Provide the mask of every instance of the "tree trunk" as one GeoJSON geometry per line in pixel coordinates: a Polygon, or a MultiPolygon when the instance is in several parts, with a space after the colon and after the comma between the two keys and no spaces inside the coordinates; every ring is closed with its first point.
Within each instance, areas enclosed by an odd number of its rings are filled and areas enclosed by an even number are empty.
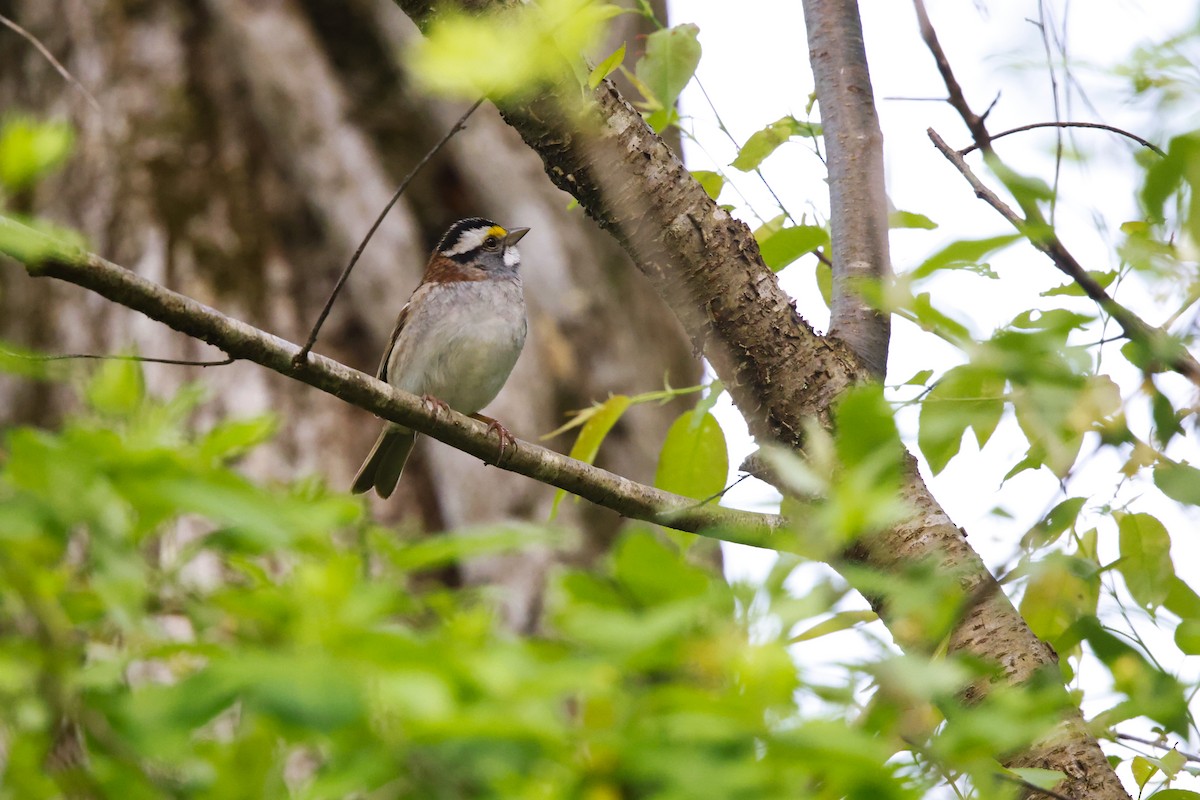
{"type": "MultiPolygon", "coordinates": [[[[418,32],[389,0],[164,0],[118,3],[89,0],[0,0],[0,11],[36,35],[100,102],[98,113],[24,40],[0,28],[0,109],[69,120],[77,127],[76,152],[64,170],[36,188],[20,209],[83,232],[91,248],[147,276],[293,341],[303,341],[338,274],[399,181],[466,108],[423,98],[411,89],[398,55],[418,32]]],[[[548,185],[538,158],[486,103],[415,181],[375,235],[321,334],[316,350],[373,374],[397,313],[419,279],[430,249],[451,221],[474,214],[534,229],[521,245],[531,337],[508,385],[488,411],[520,436],[531,439],[558,426],[566,413],[609,395],[660,388],[664,374],[678,387],[697,382],[700,367],[678,323],[612,240],[567,207],[570,197],[548,185]]],[[[257,475],[284,478],[314,472],[345,488],[378,432],[378,420],[250,364],[205,368],[147,365],[150,389],[168,393],[188,381],[202,381],[210,393],[201,422],[227,415],[278,414],[283,429],[271,444],[254,452],[245,467],[257,475]]],[[[50,352],[112,352],[133,348],[143,355],[173,358],[221,358],[210,349],[84,291],[0,270],[0,339],[50,352]]],[[[424,440],[392,499],[374,504],[378,518],[436,530],[511,518],[546,519],[553,490],[424,440]]],[[[518,630],[535,625],[546,568],[565,555],[546,552],[472,562],[464,578],[503,582],[508,620],[518,630]]],[[[636,480],[651,481],[659,443],[679,406],[635,408],[613,431],[599,462],[636,480]]],[[[61,387],[0,378],[0,425],[52,423],[70,410],[72,393],[61,387]]],[[[603,551],[620,518],[596,507],[567,503],[562,512],[587,534],[567,558],[587,560],[603,551]]]]}

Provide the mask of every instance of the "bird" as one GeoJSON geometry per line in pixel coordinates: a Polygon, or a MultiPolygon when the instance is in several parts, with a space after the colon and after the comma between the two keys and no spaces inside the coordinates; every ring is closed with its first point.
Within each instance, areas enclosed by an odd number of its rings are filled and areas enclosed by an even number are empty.
{"type": "MultiPolygon", "coordinates": [[[[513,437],[499,422],[477,413],[494,399],[507,380],[523,348],[528,326],[520,273],[520,256],[516,246],[530,228],[505,228],[488,219],[473,217],[455,222],[443,236],[428,260],[422,279],[399,314],[375,377],[391,385],[421,397],[438,412],[447,407],[487,422],[500,438],[500,456],[513,437]]],[[[359,494],[374,490],[382,499],[391,496],[417,439],[417,432],[389,421],[353,480],[352,493],[359,494]]]]}

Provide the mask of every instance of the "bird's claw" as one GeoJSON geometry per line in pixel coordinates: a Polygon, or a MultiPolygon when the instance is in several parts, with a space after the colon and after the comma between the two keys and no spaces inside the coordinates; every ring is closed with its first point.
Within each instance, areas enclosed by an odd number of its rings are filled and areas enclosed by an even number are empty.
{"type": "Polygon", "coordinates": [[[496,419],[479,414],[475,414],[475,418],[488,423],[487,431],[489,434],[493,432],[497,434],[499,441],[499,449],[496,462],[497,466],[502,462],[507,448],[511,447],[515,450],[517,444],[517,440],[505,426],[496,419]]]}
{"type": "Polygon", "coordinates": [[[421,400],[424,405],[434,412],[435,417],[439,416],[444,412],[448,412],[450,408],[447,403],[434,396],[426,394],[421,396],[421,400]]]}

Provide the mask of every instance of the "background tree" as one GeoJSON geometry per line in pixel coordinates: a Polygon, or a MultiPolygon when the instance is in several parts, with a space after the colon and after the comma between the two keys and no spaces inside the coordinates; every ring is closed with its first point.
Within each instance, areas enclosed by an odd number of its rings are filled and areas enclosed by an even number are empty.
{"type": "MultiPolygon", "coordinates": [[[[1164,450],[1181,430],[1169,399],[1149,388],[1157,442],[1149,444],[1121,416],[1087,351],[1069,340],[1112,318],[1130,344],[1123,354],[1149,376],[1165,369],[1193,379],[1196,364],[1177,338],[1134,315],[1107,293],[1103,278],[1084,271],[1045,220],[1047,193],[1006,166],[944,63],[946,87],[1000,186],[1010,192],[1020,211],[1007,210],[947,146],[945,156],[1097,305],[1099,313],[1018,318],[989,338],[974,340],[911,288],[923,273],[978,260],[997,243],[955,245],[892,285],[888,277],[878,140],[855,5],[812,2],[805,7],[833,193],[831,282],[835,337],[818,337],[794,312],[760,257],[779,258],[779,233],[796,256],[824,241],[810,225],[763,226],[756,238],[717,207],[609,83],[575,72],[591,90],[581,107],[578,82],[530,97],[550,73],[526,72],[514,95],[493,87],[506,118],[542,157],[548,174],[618,239],[710,360],[759,438],[805,454],[764,456],[772,478],[793,493],[790,530],[772,518],[708,511],[623,483],[523,445],[508,465],[637,516],[731,540],[751,540],[831,563],[846,580],[811,595],[800,613],[781,587],[794,561],[784,559],[768,587],[765,617],[749,612],[748,595],[728,592],[645,535],[625,538],[604,578],[567,575],[554,604],[553,648],[504,649],[508,669],[465,648],[472,672],[410,674],[414,663],[449,663],[475,607],[398,600],[316,629],[293,612],[294,626],[251,625],[229,638],[194,606],[183,612],[210,662],[175,664],[161,693],[109,680],[107,707],[74,690],[64,623],[46,603],[42,584],[13,580],[18,621],[39,632],[49,718],[73,721],[85,745],[117,763],[110,772],[88,770],[66,735],[53,738],[69,779],[94,792],[109,779],[143,777],[156,787],[187,787],[189,763],[168,747],[138,742],[137,731],[189,733],[225,709],[229,726],[212,733],[220,755],[255,752],[255,742],[276,743],[277,756],[261,761],[263,777],[319,794],[339,785],[455,794],[596,793],[603,796],[709,791],[756,796],[805,789],[830,796],[888,796],[920,791],[934,776],[963,772],[982,795],[1035,784],[1068,796],[1123,796],[1123,791],[1061,682],[1064,665],[1029,627],[920,481],[878,387],[856,386],[880,375],[888,336],[880,307],[915,320],[966,350],[970,363],[941,377],[924,404],[919,445],[935,470],[951,459],[966,427],[985,441],[1009,402],[1030,442],[1019,468],[1069,469],[1087,433],[1153,467],[1156,484],[1170,497],[1193,501],[1194,472],[1164,450]],[[873,704],[852,722],[797,716],[797,691],[848,699],[827,687],[798,684],[784,652],[793,624],[849,585],[869,597],[909,659],[888,654],[855,669],[877,683],[873,704]],[[342,696],[319,697],[305,676],[333,676],[340,662],[305,649],[307,630],[321,630],[322,652],[378,631],[380,648],[342,696]],[[350,768],[342,754],[357,736],[379,737],[379,715],[364,720],[359,691],[398,716],[397,752],[369,766],[400,775],[392,784],[350,768]],[[514,724],[513,711],[532,696],[526,723],[569,696],[571,711],[539,727],[514,724]],[[428,646],[397,659],[396,644],[418,633],[428,646]],[[261,659],[261,640],[287,643],[284,659],[261,659]],[[592,674],[588,663],[621,665],[620,682],[592,674]],[[457,759],[469,765],[460,783],[436,774],[457,759]],[[762,622],[778,632],[756,648],[745,639],[762,622]],[[718,624],[738,599],[745,610],[731,629],[718,624]],[[735,643],[729,659],[704,657],[725,638],[735,643]],[[505,724],[487,723],[492,703],[503,709],[505,724]],[[384,618],[403,624],[401,631],[376,629],[384,618]],[[155,697],[161,714],[137,715],[155,697]],[[999,773],[993,757],[1022,772],[999,773]],[[864,216],[858,226],[840,208],[864,216]]],[[[89,421],[67,430],[61,446],[93,444],[75,467],[83,486],[103,477],[144,519],[146,496],[170,501],[151,520],[188,510],[225,521],[231,530],[207,544],[258,589],[349,586],[354,608],[380,586],[373,578],[461,556],[465,541],[451,536],[438,559],[367,536],[368,578],[350,583],[335,576],[337,545],[312,543],[346,514],[335,498],[306,498],[273,524],[256,494],[205,464],[230,453],[204,438],[143,478],[154,491],[130,492],[124,462],[137,460],[146,422],[134,415],[123,427],[134,447],[96,461],[106,434],[89,421]],[[306,566],[273,577],[238,555],[271,551],[272,537],[306,566]]],[[[289,348],[161,290],[101,260],[6,222],[6,247],[39,274],[67,278],[218,345],[232,356],[258,361],[480,454],[487,441],[462,419],[432,420],[409,398],[397,397],[320,358],[298,368],[289,348]]],[[[1023,608],[1039,634],[1076,659],[1083,643],[1110,671],[1124,700],[1103,719],[1109,724],[1140,713],[1181,734],[1191,728],[1183,688],[1142,648],[1127,646],[1102,627],[1091,600],[1102,568],[1091,533],[1081,532],[1048,557],[1031,558],[1023,608]],[[1043,599],[1034,588],[1066,591],[1043,599]]],[[[405,6],[430,35],[418,58],[427,80],[496,79],[492,56],[540,31],[566,50],[603,8],[546,4],[500,20],[430,15],[424,4],[405,6]]],[[[1139,605],[1194,618],[1195,595],[1162,557],[1165,530],[1151,516],[1118,512],[1124,583],[1139,605]]],[[[7,479],[23,520],[57,518],[53,473],[55,440],[15,433],[7,479]]],[[[682,56],[694,66],[694,32],[683,27],[652,41],[667,57],[664,84],[638,69],[650,122],[665,124],[682,56]]],[[[1166,200],[1187,183],[1185,143],[1148,180],[1143,234],[1165,246],[1166,200]]],[[[172,416],[145,403],[128,373],[110,372],[89,391],[95,413],[172,416]]],[[[1053,511],[1030,539],[1032,549],[1074,528],[1080,507],[1072,502],[1053,511]]],[[[1179,774],[1186,755],[1133,764],[1138,783],[1179,774]]],[[[778,140],[816,130],[795,120],[763,135],[778,140]]],[[[239,607],[244,578],[221,597],[225,610],[239,607]]],[[[94,589],[87,602],[112,609],[111,594],[94,589]]],[[[13,554],[32,563],[46,554],[24,546],[13,554]]],[[[705,404],[683,421],[703,430],[705,404]]],[[[55,539],[70,556],[70,524],[55,539]]],[[[508,540],[484,538],[472,547],[503,547],[508,540]]],[[[941,56],[928,24],[926,45],[941,56]]]]}
{"type": "MultiPolygon", "coordinates": [[[[304,340],[340,271],[401,179],[466,108],[416,91],[402,58],[417,30],[385,2],[226,2],[101,5],[18,1],[0,4],[0,11],[45,44],[95,99],[67,88],[53,64],[14,31],[0,26],[0,108],[45,119],[68,118],[76,127],[74,154],[60,173],[14,198],[14,208],[52,218],[86,235],[91,246],[153,278],[291,340],[304,340]]],[[[556,429],[570,412],[608,396],[697,383],[700,370],[681,331],[610,239],[565,208],[570,198],[543,180],[538,161],[486,106],[417,179],[373,239],[322,335],[318,350],[373,374],[397,313],[418,281],[431,248],[451,221],[480,214],[538,232],[525,244],[531,344],[493,411],[529,439],[556,429]]],[[[320,472],[334,485],[346,485],[373,441],[371,419],[353,408],[243,364],[205,370],[209,419],[274,411],[286,422],[270,445],[257,450],[246,467],[252,474],[283,478],[320,472]]],[[[214,351],[184,337],[163,336],[158,326],[70,287],[46,287],[7,269],[0,277],[0,337],[31,348],[94,353],[129,350],[164,358],[207,359],[214,351]]],[[[396,500],[376,507],[380,519],[437,530],[504,518],[546,519],[554,492],[492,469],[485,480],[463,480],[481,467],[449,449],[423,446],[396,500]]],[[[659,442],[679,408],[648,405],[620,420],[601,462],[632,478],[652,479],[659,442]]],[[[534,625],[549,554],[531,552],[499,563],[473,562],[470,579],[504,583],[514,626],[534,625]]],[[[70,394],[54,385],[5,380],[0,385],[0,423],[54,424],[71,406],[70,394]]],[[[574,556],[586,560],[605,550],[619,519],[593,506],[569,505],[562,512],[589,531],[574,556]]],[[[150,367],[146,378],[156,391],[173,391],[197,374],[181,367],[150,367]]],[[[644,18],[627,16],[611,36],[631,40],[644,18]]]]}

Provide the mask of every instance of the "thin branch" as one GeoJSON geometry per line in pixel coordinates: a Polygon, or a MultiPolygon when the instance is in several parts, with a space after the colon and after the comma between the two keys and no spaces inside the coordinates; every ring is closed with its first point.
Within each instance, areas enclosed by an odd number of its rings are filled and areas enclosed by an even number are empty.
{"type": "Polygon", "coordinates": [[[237,359],[230,357],[220,360],[212,360],[206,361],[162,358],[133,355],[109,354],[84,354],[80,353],[47,355],[39,354],[28,354],[11,351],[5,348],[0,348],[0,352],[9,357],[38,362],[51,362],[69,360],[112,360],[187,366],[208,367],[230,365],[237,359]]]}
{"type": "Polygon", "coordinates": [[[308,337],[304,345],[295,356],[295,362],[297,366],[304,364],[337,297],[370,240],[388,213],[414,178],[430,159],[441,150],[456,133],[464,128],[467,120],[482,103],[485,98],[480,98],[463,114],[451,128],[418,162],[405,177],[389,201],[384,207],[361,242],[336,282],[334,287],[308,337]]]}
{"type": "MultiPolygon", "coordinates": [[[[251,361],[338,397],[390,421],[410,427],[490,463],[496,459],[496,443],[486,424],[453,411],[437,413],[416,397],[323,356],[313,354],[302,364],[295,363],[300,347],[161,286],[94,254],[65,247],[46,236],[0,215],[0,239],[23,240],[27,249],[9,254],[23,262],[32,276],[55,278],[81,286],[226,352],[231,358],[251,361]]],[[[698,504],[695,500],[647,486],[519,439],[498,466],[565,490],[630,517],[726,541],[776,549],[789,549],[787,524],[782,517],[698,504]]]]}
{"type": "Polygon", "coordinates": [[[1131,741],[1169,751],[1173,751],[1183,756],[1189,761],[1200,763],[1200,754],[1191,753],[1180,749],[1161,740],[1155,740],[1124,733],[1115,733],[1115,738],[1119,740],[1131,741]]]}
{"type": "MultiPolygon", "coordinates": [[[[1030,130],[1044,128],[1086,128],[1104,130],[1126,137],[1151,150],[1160,156],[1165,157],[1165,152],[1153,143],[1133,133],[1117,127],[1101,123],[1064,121],[1060,122],[1045,122],[1028,124],[1009,129],[999,133],[990,135],[991,142],[1009,135],[1030,130]]],[[[957,152],[964,156],[980,148],[978,144],[974,143],[957,152]]]]}
{"type": "Polygon", "coordinates": [[[95,111],[102,112],[102,108],[95,98],[82,83],[73,76],[35,36],[12,20],[0,13],[0,23],[7,27],[30,42],[67,82],[74,86],[77,90],[83,94],[95,111]]]}
{"type": "Polygon", "coordinates": [[[1037,248],[1049,257],[1057,268],[1077,283],[1085,293],[1116,321],[1127,338],[1142,343],[1152,353],[1162,353],[1165,365],[1200,386],[1200,365],[1184,346],[1162,330],[1151,326],[1131,311],[1113,299],[1099,283],[1083,267],[1066,248],[1053,230],[1042,225],[1032,225],[1012,209],[979,179],[966,163],[961,153],[950,147],[934,129],[930,128],[926,132],[937,149],[957,168],[974,190],[976,195],[994,208],[1037,248]]]}
{"type": "Polygon", "coordinates": [[[975,114],[966,99],[962,89],[955,76],[926,11],[923,0],[913,0],[918,20],[921,37],[933,56],[948,92],[947,102],[957,110],[970,131],[977,145],[985,149],[989,149],[990,136],[985,125],[984,117],[975,114]]]}
{"type": "MultiPolygon", "coordinates": [[[[1045,18],[1046,14],[1045,0],[1039,0],[1038,5],[1039,21],[1035,23],[1039,30],[1043,45],[1050,82],[1055,122],[1062,120],[1059,86],[1055,69],[1050,39],[1051,34],[1045,18]]],[[[1056,215],[1058,191],[1060,186],[1062,162],[1064,149],[1062,128],[1056,131],[1055,167],[1050,204],[1050,218],[1052,225],[1056,215]]],[[[1064,60],[1066,59],[1065,43],[1057,42],[1060,46],[1064,60]]]]}

